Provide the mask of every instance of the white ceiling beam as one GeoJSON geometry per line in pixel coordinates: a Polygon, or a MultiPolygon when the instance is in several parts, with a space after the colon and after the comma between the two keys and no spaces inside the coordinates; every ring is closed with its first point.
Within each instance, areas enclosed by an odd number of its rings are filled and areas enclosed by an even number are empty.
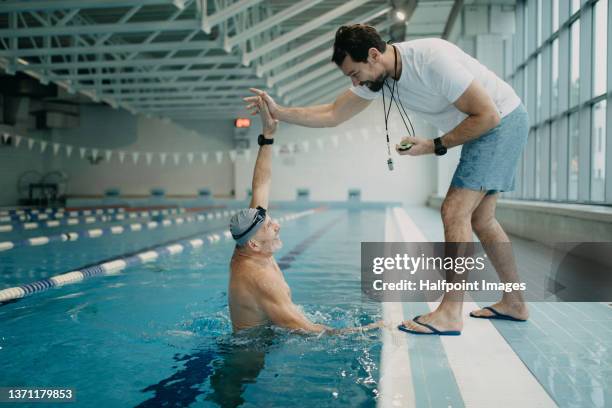
{"type": "Polygon", "coordinates": [[[214,26],[218,25],[243,11],[260,3],[263,0],[240,0],[225,8],[221,9],[210,15],[206,15],[207,10],[205,4],[202,7],[202,11],[201,28],[205,33],[209,34],[214,26]]]}
{"type": "Polygon", "coordinates": [[[338,85],[333,85],[329,87],[325,87],[317,91],[310,94],[306,97],[302,98],[300,102],[303,105],[311,105],[319,101],[325,97],[331,95],[337,95],[343,90],[347,89],[350,84],[344,83],[343,81],[339,81],[338,85]]]}
{"type": "Polygon", "coordinates": [[[225,38],[224,47],[227,52],[231,52],[232,48],[254,36],[273,27],[294,16],[303,12],[321,2],[323,0],[301,0],[300,2],[277,13],[234,36],[225,38]]]}
{"type": "Polygon", "coordinates": [[[177,78],[190,77],[213,76],[244,76],[246,77],[254,75],[252,69],[248,68],[226,68],[218,69],[178,70],[169,70],[149,72],[102,72],[98,74],[71,74],[61,75],[53,74],[48,76],[49,80],[60,79],[68,79],[74,81],[82,81],[98,79],[104,80],[109,79],[115,80],[132,79],[159,78],[177,78]]]}
{"type": "Polygon", "coordinates": [[[131,103],[132,106],[138,108],[146,109],[155,107],[160,109],[164,107],[173,107],[184,106],[188,107],[197,106],[212,106],[244,104],[241,98],[228,98],[224,99],[222,98],[212,97],[210,98],[206,98],[187,100],[173,100],[149,101],[135,102],[131,103]]]}
{"type": "Polygon", "coordinates": [[[326,49],[307,59],[289,68],[283,70],[276,75],[272,76],[267,79],[267,83],[268,87],[272,87],[286,79],[324,60],[331,60],[331,55],[330,50],[326,49]]]}
{"type": "MultiPolygon", "coordinates": [[[[329,31],[286,53],[257,67],[256,70],[258,76],[262,76],[267,72],[277,67],[294,59],[299,56],[308,52],[324,44],[333,40],[337,29],[329,31]]],[[[346,22],[345,25],[357,22],[365,23],[381,16],[391,10],[391,7],[387,6],[382,6],[370,12],[352,19],[346,22]]],[[[377,25],[377,30],[382,31],[391,25],[388,21],[377,25]]]]}
{"type": "Polygon", "coordinates": [[[210,121],[227,120],[234,120],[239,117],[245,117],[246,113],[241,112],[233,110],[222,110],[224,111],[210,112],[206,112],[200,113],[196,115],[186,116],[181,116],[165,115],[170,118],[174,121],[178,123],[184,123],[189,124],[193,122],[197,122],[198,124],[205,123],[210,121]]]}
{"type": "Polygon", "coordinates": [[[251,94],[245,89],[240,90],[216,91],[196,91],[186,92],[182,91],[148,92],[120,93],[103,93],[99,95],[115,98],[120,101],[154,100],[157,98],[172,99],[176,98],[197,97],[214,97],[237,96],[248,96],[251,94]]]}
{"type": "Polygon", "coordinates": [[[238,103],[213,103],[209,105],[201,105],[200,107],[194,106],[179,106],[157,107],[150,108],[144,107],[140,107],[139,110],[146,112],[165,112],[198,111],[205,110],[209,108],[215,109],[222,106],[230,108],[239,108],[241,105],[238,103]]]}
{"type": "Polygon", "coordinates": [[[139,53],[152,52],[161,52],[175,50],[180,46],[180,51],[193,50],[203,50],[218,49],[222,47],[221,39],[216,41],[168,42],[162,42],[146,44],[130,44],[104,45],[87,47],[83,46],[33,48],[13,50],[0,50],[0,57],[16,57],[20,58],[31,57],[67,55],[87,55],[106,54],[135,52],[139,53]]]}
{"type": "Polygon", "coordinates": [[[12,29],[0,29],[0,38],[40,37],[49,36],[82,35],[117,33],[135,33],[165,31],[191,31],[200,29],[199,24],[196,20],[188,20],[139,22],[120,24],[101,24],[61,26],[20,28],[16,30],[12,29]]]}
{"type": "Polygon", "coordinates": [[[219,109],[205,109],[197,111],[177,112],[165,112],[166,116],[179,120],[181,119],[186,120],[209,119],[230,118],[234,118],[242,116],[244,117],[248,116],[248,112],[240,108],[237,107],[232,109],[225,108],[219,109]]]}
{"type": "MultiPolygon", "coordinates": [[[[232,88],[238,86],[250,87],[251,86],[265,86],[265,81],[249,79],[247,80],[227,80],[222,83],[218,81],[207,82],[197,81],[183,81],[170,83],[160,82],[137,82],[129,83],[107,84],[100,84],[97,89],[102,90],[143,90],[166,89],[183,89],[191,87],[207,87],[209,90],[211,87],[220,88],[232,88]]],[[[96,89],[95,87],[84,85],[82,89],[96,89]]],[[[222,89],[214,89],[217,90],[224,90],[222,89]]]]}
{"type": "Polygon", "coordinates": [[[325,88],[330,82],[334,81],[338,81],[344,79],[348,85],[350,83],[347,77],[338,69],[328,75],[324,77],[322,77],[310,84],[299,89],[292,93],[285,96],[285,98],[293,102],[305,95],[307,95],[312,92],[320,88],[325,88]]]}
{"type": "Polygon", "coordinates": [[[168,59],[154,58],[146,58],[127,60],[88,61],[81,62],[59,63],[51,63],[29,64],[29,69],[51,70],[74,69],[107,68],[134,67],[141,66],[177,65],[192,64],[196,65],[233,63],[238,64],[240,61],[238,56],[232,55],[218,55],[216,56],[205,56],[197,58],[188,57],[168,59]]]}
{"type": "Polygon", "coordinates": [[[243,57],[243,61],[247,64],[260,57],[267,54],[283,45],[312,31],[368,2],[370,0],[351,0],[312,20],[307,23],[302,25],[295,29],[278,37],[272,41],[266,43],[247,53],[243,57]]]}
{"type": "Polygon", "coordinates": [[[328,62],[322,66],[312,71],[305,75],[301,76],[295,80],[290,82],[284,86],[278,87],[278,96],[284,96],[289,92],[293,90],[310,81],[316,81],[320,78],[325,76],[324,75],[335,70],[339,69],[334,63],[328,62]]]}
{"type": "Polygon", "coordinates": [[[15,0],[17,1],[5,1],[1,3],[0,8],[1,13],[12,12],[36,11],[63,10],[77,8],[86,9],[88,8],[95,9],[125,7],[155,5],[174,5],[179,9],[183,2],[172,0],[82,0],[55,0],[51,1],[47,0],[31,1],[15,0]]]}

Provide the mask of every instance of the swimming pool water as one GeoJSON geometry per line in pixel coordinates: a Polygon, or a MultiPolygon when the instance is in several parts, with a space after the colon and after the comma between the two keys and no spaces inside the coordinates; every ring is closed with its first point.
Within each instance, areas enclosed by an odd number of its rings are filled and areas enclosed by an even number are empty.
{"type": "MultiPolygon", "coordinates": [[[[233,250],[232,242],[226,241],[129,269],[116,276],[93,278],[78,284],[55,289],[0,307],[0,384],[7,386],[72,387],[76,389],[77,406],[258,406],[338,406],[371,407],[376,403],[381,343],[377,332],[336,336],[301,336],[278,329],[257,329],[238,335],[232,335],[227,306],[228,262],[233,250]]],[[[339,327],[367,324],[381,318],[380,305],[363,300],[360,291],[360,241],[381,241],[384,236],[384,211],[360,211],[328,210],[282,224],[281,235],[284,245],[276,257],[292,290],[294,300],[314,322],[339,327]]],[[[155,241],[148,237],[142,241],[128,235],[85,241],[77,252],[74,246],[53,247],[69,265],[135,248],[155,241]]],[[[37,263],[36,255],[22,262],[14,253],[11,268],[30,268],[37,263]]],[[[38,266],[38,272],[46,269],[61,273],[66,266],[61,259],[58,265],[38,266]]],[[[177,227],[176,235],[193,233],[189,228],[177,227]]],[[[38,260],[52,255],[41,250],[38,260]]],[[[44,247],[29,249],[33,254],[44,247]]],[[[227,220],[219,220],[219,226],[227,224],[227,220]]]]}
{"type": "MultiPolygon", "coordinates": [[[[220,231],[227,227],[228,222],[226,218],[190,222],[178,226],[162,227],[161,225],[154,229],[143,229],[139,231],[131,231],[126,228],[133,223],[146,223],[154,219],[127,220],[120,222],[102,223],[56,228],[43,228],[35,230],[12,232],[10,238],[3,234],[1,240],[11,239],[15,241],[36,236],[49,236],[69,232],[81,233],[87,230],[97,228],[108,228],[115,225],[122,225],[127,229],[122,235],[114,235],[107,233],[97,238],[93,239],[82,237],[75,241],[67,242],[54,242],[38,247],[22,246],[0,253],[0,289],[26,283],[69,271],[88,265],[101,262],[124,254],[141,251],[149,247],[195,234],[213,231],[220,231]]],[[[167,217],[153,217],[160,222],[167,217]]]]}

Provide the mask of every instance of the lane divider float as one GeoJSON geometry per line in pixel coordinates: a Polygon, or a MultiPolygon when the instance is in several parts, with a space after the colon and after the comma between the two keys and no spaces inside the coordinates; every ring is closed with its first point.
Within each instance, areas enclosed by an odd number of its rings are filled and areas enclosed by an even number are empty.
{"type": "Polygon", "coordinates": [[[44,217],[33,220],[24,218],[24,220],[11,221],[9,216],[0,217],[0,222],[8,222],[8,224],[0,225],[0,232],[7,232],[19,230],[29,230],[44,227],[55,227],[65,225],[89,224],[99,222],[108,222],[125,220],[127,218],[131,219],[163,215],[170,215],[181,214],[187,211],[183,208],[173,208],[173,209],[139,211],[124,213],[123,212],[112,215],[78,214],[77,212],[59,213],[55,214],[51,220],[46,221],[49,217],[45,214],[40,214],[44,217]]]}
{"type": "MultiPolygon", "coordinates": [[[[200,222],[212,219],[204,214],[198,214],[172,219],[166,219],[160,222],[154,221],[143,223],[133,223],[126,226],[117,226],[102,228],[97,228],[76,232],[65,233],[49,236],[42,236],[25,239],[17,241],[8,241],[0,242],[0,252],[26,246],[38,246],[45,245],[52,242],[64,242],[75,241],[82,238],[97,238],[101,236],[110,234],[115,235],[130,232],[140,231],[144,229],[150,230],[158,228],[159,226],[166,227],[174,225],[181,225],[185,223],[200,222]]],[[[231,210],[226,212],[232,215],[237,211],[231,210]]]]}
{"type": "MultiPolygon", "coordinates": [[[[128,268],[157,260],[163,257],[179,254],[188,249],[194,249],[202,247],[204,243],[215,244],[222,240],[227,241],[232,239],[231,233],[225,228],[222,234],[214,232],[187,238],[159,245],[136,254],[127,256],[122,256],[109,261],[65,273],[23,285],[0,290],[0,305],[22,298],[51,289],[77,283],[95,276],[103,276],[116,275],[128,268]]],[[[288,214],[277,219],[281,223],[313,214],[317,210],[308,210],[297,213],[288,214]]],[[[237,211],[227,211],[228,215],[237,211]]]]}

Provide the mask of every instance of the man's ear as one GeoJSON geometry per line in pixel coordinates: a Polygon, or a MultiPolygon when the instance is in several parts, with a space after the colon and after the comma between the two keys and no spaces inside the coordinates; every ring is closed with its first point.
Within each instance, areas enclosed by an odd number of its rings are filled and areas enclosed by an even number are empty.
{"type": "Polygon", "coordinates": [[[373,63],[378,61],[382,55],[380,51],[377,49],[373,47],[371,47],[368,51],[368,62],[373,63]]]}
{"type": "Polygon", "coordinates": [[[260,250],[259,244],[257,242],[253,240],[249,240],[247,243],[247,245],[251,250],[258,251],[260,250]]]}

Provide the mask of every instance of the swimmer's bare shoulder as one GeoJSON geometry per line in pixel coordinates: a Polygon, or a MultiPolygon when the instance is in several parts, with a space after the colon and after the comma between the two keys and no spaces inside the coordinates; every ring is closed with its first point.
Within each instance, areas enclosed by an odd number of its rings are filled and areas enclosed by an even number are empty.
{"type": "MultiPolygon", "coordinates": [[[[311,322],[292,301],[290,291],[285,281],[274,271],[278,267],[275,263],[273,267],[263,267],[256,262],[234,256],[231,263],[230,294],[230,312],[233,304],[235,311],[239,307],[244,310],[248,309],[262,313],[258,317],[262,325],[266,322],[288,329],[308,333],[319,333],[336,334],[358,332],[383,327],[382,321],[373,323],[366,326],[342,329],[335,329],[311,322]]],[[[238,326],[253,327],[255,322],[243,322],[238,326]]]]}
{"type": "Polygon", "coordinates": [[[247,328],[269,324],[266,314],[261,309],[259,305],[254,287],[261,278],[264,273],[260,265],[245,258],[234,256],[230,264],[230,276],[228,292],[229,308],[233,327],[235,331],[247,328]]]}

